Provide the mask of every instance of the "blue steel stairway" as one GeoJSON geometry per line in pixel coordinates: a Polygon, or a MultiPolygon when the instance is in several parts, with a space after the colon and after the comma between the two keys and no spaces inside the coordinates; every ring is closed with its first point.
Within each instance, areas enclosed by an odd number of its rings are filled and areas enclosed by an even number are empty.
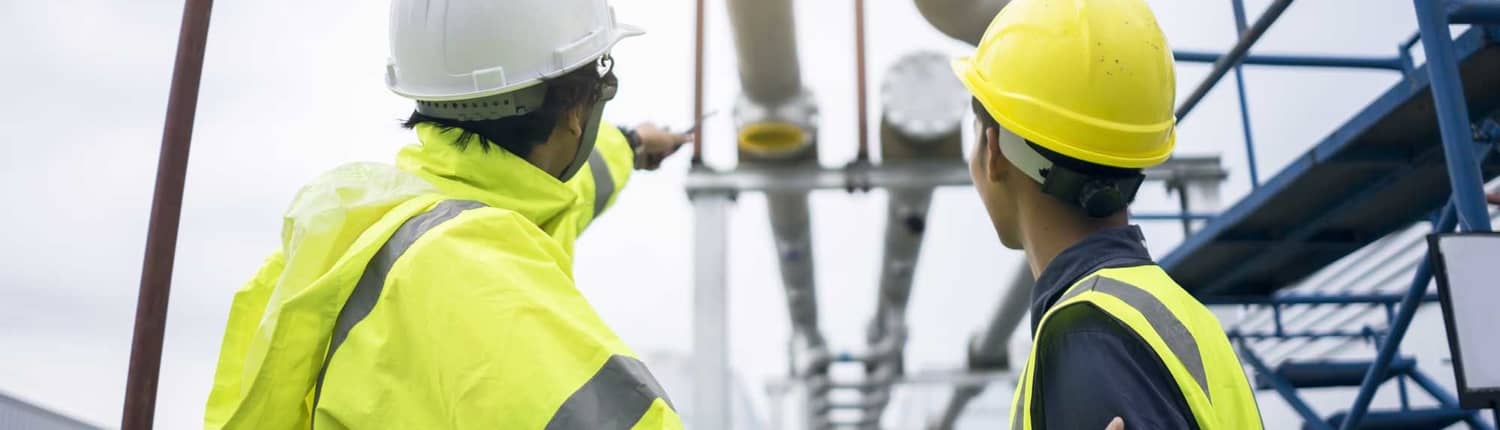
{"type": "Polygon", "coordinates": [[[1414,0],[1419,32],[1401,45],[1397,56],[1385,58],[1248,54],[1250,49],[1293,1],[1275,0],[1252,25],[1247,25],[1242,0],[1231,0],[1241,38],[1225,54],[1177,52],[1178,61],[1215,63],[1208,77],[1185,100],[1177,111],[1180,122],[1231,69],[1238,85],[1251,183],[1258,186],[1226,211],[1214,217],[1159,262],[1183,287],[1204,303],[1258,306],[1273,315],[1274,332],[1228,332],[1239,347],[1242,360],[1252,368],[1256,389],[1276,391],[1303,420],[1304,429],[1443,429],[1463,421],[1474,429],[1492,429],[1474,410],[1461,409],[1451,391],[1420,370],[1415,359],[1401,356],[1400,345],[1419,307],[1438,298],[1427,293],[1433,268],[1423,259],[1401,294],[1370,295],[1346,293],[1307,295],[1283,290],[1378,240],[1426,220],[1434,232],[1490,230],[1491,217],[1483,198],[1483,184],[1500,175],[1500,74],[1500,0],[1414,0]],[[1400,71],[1399,81],[1264,184],[1258,183],[1241,65],[1372,68],[1400,71]],[[1265,362],[1251,341],[1281,342],[1322,338],[1364,339],[1375,344],[1375,356],[1369,360],[1265,362]],[[1385,327],[1342,328],[1319,332],[1284,329],[1280,311],[1286,306],[1310,306],[1385,308],[1385,327]],[[1351,407],[1325,415],[1312,409],[1298,391],[1326,387],[1359,387],[1351,407]],[[1400,409],[1371,411],[1369,406],[1381,385],[1392,380],[1399,381],[1400,409]],[[1435,407],[1413,408],[1408,401],[1407,382],[1414,383],[1437,403],[1435,407]],[[1419,43],[1428,62],[1417,66],[1410,53],[1419,43]],[[1450,37],[1450,24],[1472,24],[1458,38],[1450,37]]]}
{"type": "MultiPolygon", "coordinates": [[[[1270,180],[1196,232],[1160,262],[1177,281],[1201,300],[1217,301],[1246,296],[1265,296],[1291,285],[1331,263],[1392,232],[1424,219],[1447,202],[1451,192],[1426,66],[1412,70],[1376,100],[1270,180]]],[[[1500,117],[1500,27],[1472,28],[1453,42],[1472,122],[1500,117]]],[[[1485,157],[1480,173],[1485,181],[1500,175],[1500,157],[1485,157]]]]}

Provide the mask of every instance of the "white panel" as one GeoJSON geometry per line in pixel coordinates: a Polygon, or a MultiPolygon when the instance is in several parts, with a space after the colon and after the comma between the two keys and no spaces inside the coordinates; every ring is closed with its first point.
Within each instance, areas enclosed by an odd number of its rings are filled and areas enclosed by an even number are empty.
{"type": "Polygon", "coordinates": [[[1454,322],[1464,377],[1469,390],[1486,389],[1500,389],[1500,342],[1495,330],[1500,329],[1500,275],[1495,270],[1500,261],[1500,236],[1475,235],[1471,236],[1448,236],[1440,239],[1439,246],[1446,272],[1454,322]]]}

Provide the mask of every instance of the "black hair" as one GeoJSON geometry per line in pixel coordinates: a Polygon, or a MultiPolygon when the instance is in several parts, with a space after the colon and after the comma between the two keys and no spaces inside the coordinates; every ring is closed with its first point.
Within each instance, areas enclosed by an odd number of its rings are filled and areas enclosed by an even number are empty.
{"type": "Polygon", "coordinates": [[[457,129],[463,132],[453,143],[461,149],[466,149],[472,142],[477,142],[483,151],[488,152],[492,146],[501,148],[523,158],[528,157],[533,148],[546,142],[559,119],[570,110],[582,108],[598,101],[597,89],[602,81],[615,79],[612,73],[600,79],[594,67],[587,66],[545,81],[547,92],[542,107],[524,115],[491,120],[464,121],[428,116],[414,110],[401,126],[410,130],[423,123],[433,124],[445,131],[457,129]]]}
{"type": "MultiPolygon", "coordinates": [[[[1025,143],[1056,165],[1063,166],[1091,177],[1110,179],[1128,178],[1141,174],[1141,169],[1122,168],[1100,165],[1080,160],[1063,155],[1035,143],[1028,139],[1025,143]]],[[[977,98],[973,98],[971,103],[974,114],[985,130],[992,128],[999,129],[1000,125],[988,112],[977,98]]],[[[980,146],[984,144],[984,135],[978,136],[980,146]]]]}

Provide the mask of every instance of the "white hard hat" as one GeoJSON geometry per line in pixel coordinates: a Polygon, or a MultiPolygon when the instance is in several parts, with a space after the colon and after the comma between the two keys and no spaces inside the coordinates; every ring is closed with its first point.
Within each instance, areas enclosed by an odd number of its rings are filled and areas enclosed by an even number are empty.
{"type": "Polygon", "coordinates": [[[392,0],[390,22],[390,56],[386,73],[387,86],[397,95],[421,101],[443,101],[466,100],[514,92],[597,62],[621,39],[642,34],[638,28],[616,23],[613,11],[604,0],[392,0]]]}

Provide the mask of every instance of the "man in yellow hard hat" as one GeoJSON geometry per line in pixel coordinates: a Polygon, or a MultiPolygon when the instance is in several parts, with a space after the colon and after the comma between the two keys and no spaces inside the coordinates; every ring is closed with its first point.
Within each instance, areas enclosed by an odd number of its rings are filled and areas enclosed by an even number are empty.
{"type": "Polygon", "coordinates": [[[629,131],[602,123],[602,109],[617,87],[609,51],[616,42],[641,32],[616,22],[605,0],[392,0],[391,56],[385,71],[388,89],[415,102],[409,122],[419,143],[401,150],[394,165],[361,162],[334,169],[302,189],[286,213],[281,246],[234,298],[206,411],[205,427],[213,429],[681,429],[680,420],[665,392],[638,358],[599,317],[573,283],[573,242],[613,201],[634,168],[653,168],[687,139],[648,126],[629,131]]]}
{"type": "Polygon", "coordinates": [[[1127,208],[1145,177],[1141,170],[1167,160],[1174,146],[1174,65],[1171,50],[1144,0],[1076,1],[1014,0],[993,19],[973,56],[954,61],[954,70],[972,94],[980,139],[971,161],[972,177],[1004,246],[1024,250],[1036,281],[1031,310],[1032,350],[1021,374],[1011,410],[1011,429],[1098,429],[1122,419],[1127,429],[1259,429],[1262,421],[1242,367],[1216,318],[1151,260],[1139,228],[1128,224],[1127,208]]]}

